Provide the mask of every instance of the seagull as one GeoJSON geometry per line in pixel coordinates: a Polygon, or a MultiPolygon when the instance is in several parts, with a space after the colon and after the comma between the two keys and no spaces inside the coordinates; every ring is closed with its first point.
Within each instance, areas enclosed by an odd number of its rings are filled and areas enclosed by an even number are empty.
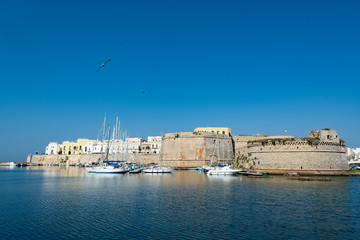
{"type": "Polygon", "coordinates": [[[97,72],[103,67],[104,67],[106,63],[110,61],[112,59],[109,59],[103,63],[96,71],[97,72]]]}
{"type": "Polygon", "coordinates": [[[145,91],[140,92],[144,94],[147,92],[145,91]]]}

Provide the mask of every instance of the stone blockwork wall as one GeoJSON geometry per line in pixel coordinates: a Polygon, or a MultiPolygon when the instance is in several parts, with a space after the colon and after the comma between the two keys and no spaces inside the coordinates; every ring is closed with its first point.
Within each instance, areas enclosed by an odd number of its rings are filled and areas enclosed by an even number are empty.
{"type": "Polygon", "coordinates": [[[232,136],[234,143],[234,148],[236,157],[237,156],[242,156],[240,155],[247,156],[248,156],[248,142],[251,141],[259,141],[263,140],[266,141],[276,139],[293,139],[296,137],[292,136],[270,136],[262,134],[257,134],[259,135],[234,135],[232,136]]]}
{"type": "Polygon", "coordinates": [[[171,133],[163,135],[163,157],[165,165],[168,165],[178,167],[196,167],[205,165],[210,163],[211,158],[213,158],[213,162],[218,162],[217,136],[219,140],[219,148],[220,162],[232,162],[234,157],[233,144],[232,137],[225,135],[210,133],[184,132],[180,132],[178,133],[171,133]]]}
{"type": "Polygon", "coordinates": [[[253,166],[255,170],[262,170],[270,172],[288,172],[317,171],[319,174],[322,171],[331,172],[348,170],[349,168],[346,158],[345,150],[345,146],[338,144],[324,142],[320,142],[315,145],[307,140],[302,141],[297,140],[295,141],[290,141],[261,143],[257,142],[248,144],[248,155],[249,161],[253,166]]]}
{"type": "MultiPolygon", "coordinates": [[[[79,164],[79,163],[83,164],[87,162],[96,162],[101,160],[101,154],[75,154],[73,155],[29,155],[26,161],[36,164],[79,164]]],[[[160,163],[160,155],[156,154],[142,154],[128,154],[128,162],[138,162],[141,164],[156,163],[160,163]]],[[[111,159],[111,154],[108,158],[111,159]]]]}

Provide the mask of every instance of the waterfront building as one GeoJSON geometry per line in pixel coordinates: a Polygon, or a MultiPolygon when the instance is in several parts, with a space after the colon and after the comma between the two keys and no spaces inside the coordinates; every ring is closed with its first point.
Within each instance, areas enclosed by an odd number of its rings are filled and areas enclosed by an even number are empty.
{"type": "Polygon", "coordinates": [[[350,162],[348,163],[356,162],[360,162],[360,148],[346,148],[346,154],[347,160],[350,162]]]}
{"type": "MultiPolygon", "coordinates": [[[[135,153],[133,154],[139,153],[140,149],[140,145],[143,140],[142,138],[126,138],[125,141],[118,139],[111,140],[109,146],[109,154],[114,155],[120,153],[135,153]]],[[[107,141],[105,141],[106,143],[107,145],[107,141]]]]}
{"type": "Polygon", "coordinates": [[[198,127],[194,129],[194,132],[201,133],[208,132],[206,133],[211,133],[227,135],[231,135],[231,128],[225,127],[198,127]]]}
{"type": "Polygon", "coordinates": [[[97,154],[106,153],[107,146],[107,142],[105,141],[101,141],[97,140],[95,141],[91,140],[84,146],[83,147],[83,154],[97,154]]]}
{"type": "Polygon", "coordinates": [[[147,142],[150,143],[150,152],[155,154],[159,154],[161,150],[161,136],[149,136],[147,142]]]}
{"type": "Polygon", "coordinates": [[[56,142],[50,142],[46,147],[45,154],[48,155],[56,155],[61,154],[62,150],[62,145],[56,142]]]}
{"type": "Polygon", "coordinates": [[[141,149],[141,153],[147,153],[147,154],[151,153],[151,143],[147,142],[142,142],[140,147],[141,149]]]}
{"type": "Polygon", "coordinates": [[[72,154],[83,154],[84,147],[87,146],[90,141],[95,142],[97,141],[95,140],[91,140],[83,138],[79,138],[76,142],[64,141],[62,144],[62,153],[71,155],[72,154]]]}
{"type": "Polygon", "coordinates": [[[127,138],[125,142],[125,149],[124,149],[126,152],[126,148],[128,153],[139,153],[141,144],[144,140],[141,138],[127,138]]]}

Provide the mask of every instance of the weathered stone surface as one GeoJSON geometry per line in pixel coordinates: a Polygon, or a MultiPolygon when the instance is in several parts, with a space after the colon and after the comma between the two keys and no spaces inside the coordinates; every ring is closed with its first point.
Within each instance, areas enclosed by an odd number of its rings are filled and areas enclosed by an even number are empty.
{"type": "MultiPolygon", "coordinates": [[[[87,162],[96,162],[101,160],[101,154],[76,154],[72,155],[29,155],[26,162],[30,162],[36,164],[83,164],[87,162]]],[[[138,162],[141,164],[156,163],[160,163],[160,155],[156,154],[143,154],[139,153],[137,154],[128,154],[128,161],[134,162],[138,162]]],[[[109,158],[111,160],[111,154],[109,158]]]]}
{"type": "Polygon", "coordinates": [[[261,144],[257,143],[249,144],[248,149],[248,154],[250,162],[256,170],[263,170],[267,171],[274,170],[284,170],[293,172],[297,170],[300,171],[304,170],[331,171],[348,170],[349,168],[346,158],[345,147],[338,144],[324,143],[320,143],[316,145],[313,145],[307,141],[289,141],[280,143],[278,142],[274,143],[261,144]]]}
{"type": "Polygon", "coordinates": [[[211,159],[215,162],[221,161],[221,163],[232,162],[234,157],[233,144],[231,136],[219,134],[209,133],[185,132],[180,132],[178,133],[173,133],[165,134],[163,138],[163,157],[165,164],[177,167],[193,167],[202,166],[210,163],[211,159]]]}

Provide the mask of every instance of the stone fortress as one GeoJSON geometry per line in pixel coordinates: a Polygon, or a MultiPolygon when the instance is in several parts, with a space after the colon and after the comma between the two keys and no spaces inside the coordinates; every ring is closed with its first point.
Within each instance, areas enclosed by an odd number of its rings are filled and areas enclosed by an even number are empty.
{"type": "Polygon", "coordinates": [[[240,135],[231,135],[231,130],[223,130],[226,128],[197,128],[192,132],[169,133],[163,136],[163,147],[164,161],[165,165],[180,167],[196,167],[218,162],[222,163],[232,162],[238,168],[246,169],[254,171],[263,171],[280,174],[287,173],[320,174],[340,174],[350,169],[346,159],[345,142],[341,140],[335,130],[325,129],[310,131],[307,138],[297,138],[294,136],[271,136],[259,134],[246,136],[240,135]]]}
{"type": "MultiPolygon", "coordinates": [[[[315,174],[331,174],[329,175],[341,174],[350,169],[346,157],[345,142],[341,140],[335,130],[325,129],[310,131],[307,138],[298,138],[294,136],[270,136],[261,134],[253,135],[231,135],[231,128],[215,128],[205,127],[203,128],[197,128],[192,132],[188,132],[168,133],[162,136],[162,159],[160,155],[138,153],[136,154],[129,154],[129,160],[139,162],[145,164],[156,162],[166,166],[171,166],[181,168],[193,168],[205,165],[221,163],[222,164],[232,162],[235,167],[245,170],[256,171],[264,171],[275,174],[292,173],[315,174]]],[[[72,155],[29,155],[27,162],[46,164],[52,163],[53,164],[66,162],[69,163],[83,163],[91,161],[97,161],[101,158],[100,154],[87,155],[79,154],[72,155]]]]}
{"type": "Polygon", "coordinates": [[[246,162],[250,168],[261,171],[265,171],[271,173],[286,173],[293,172],[307,174],[341,174],[345,171],[349,170],[349,166],[346,158],[345,141],[341,140],[335,130],[327,129],[310,131],[307,138],[283,137],[261,138],[253,140],[249,140],[247,144],[247,152],[239,153],[236,159],[240,160],[242,155],[247,156],[246,162]]]}

